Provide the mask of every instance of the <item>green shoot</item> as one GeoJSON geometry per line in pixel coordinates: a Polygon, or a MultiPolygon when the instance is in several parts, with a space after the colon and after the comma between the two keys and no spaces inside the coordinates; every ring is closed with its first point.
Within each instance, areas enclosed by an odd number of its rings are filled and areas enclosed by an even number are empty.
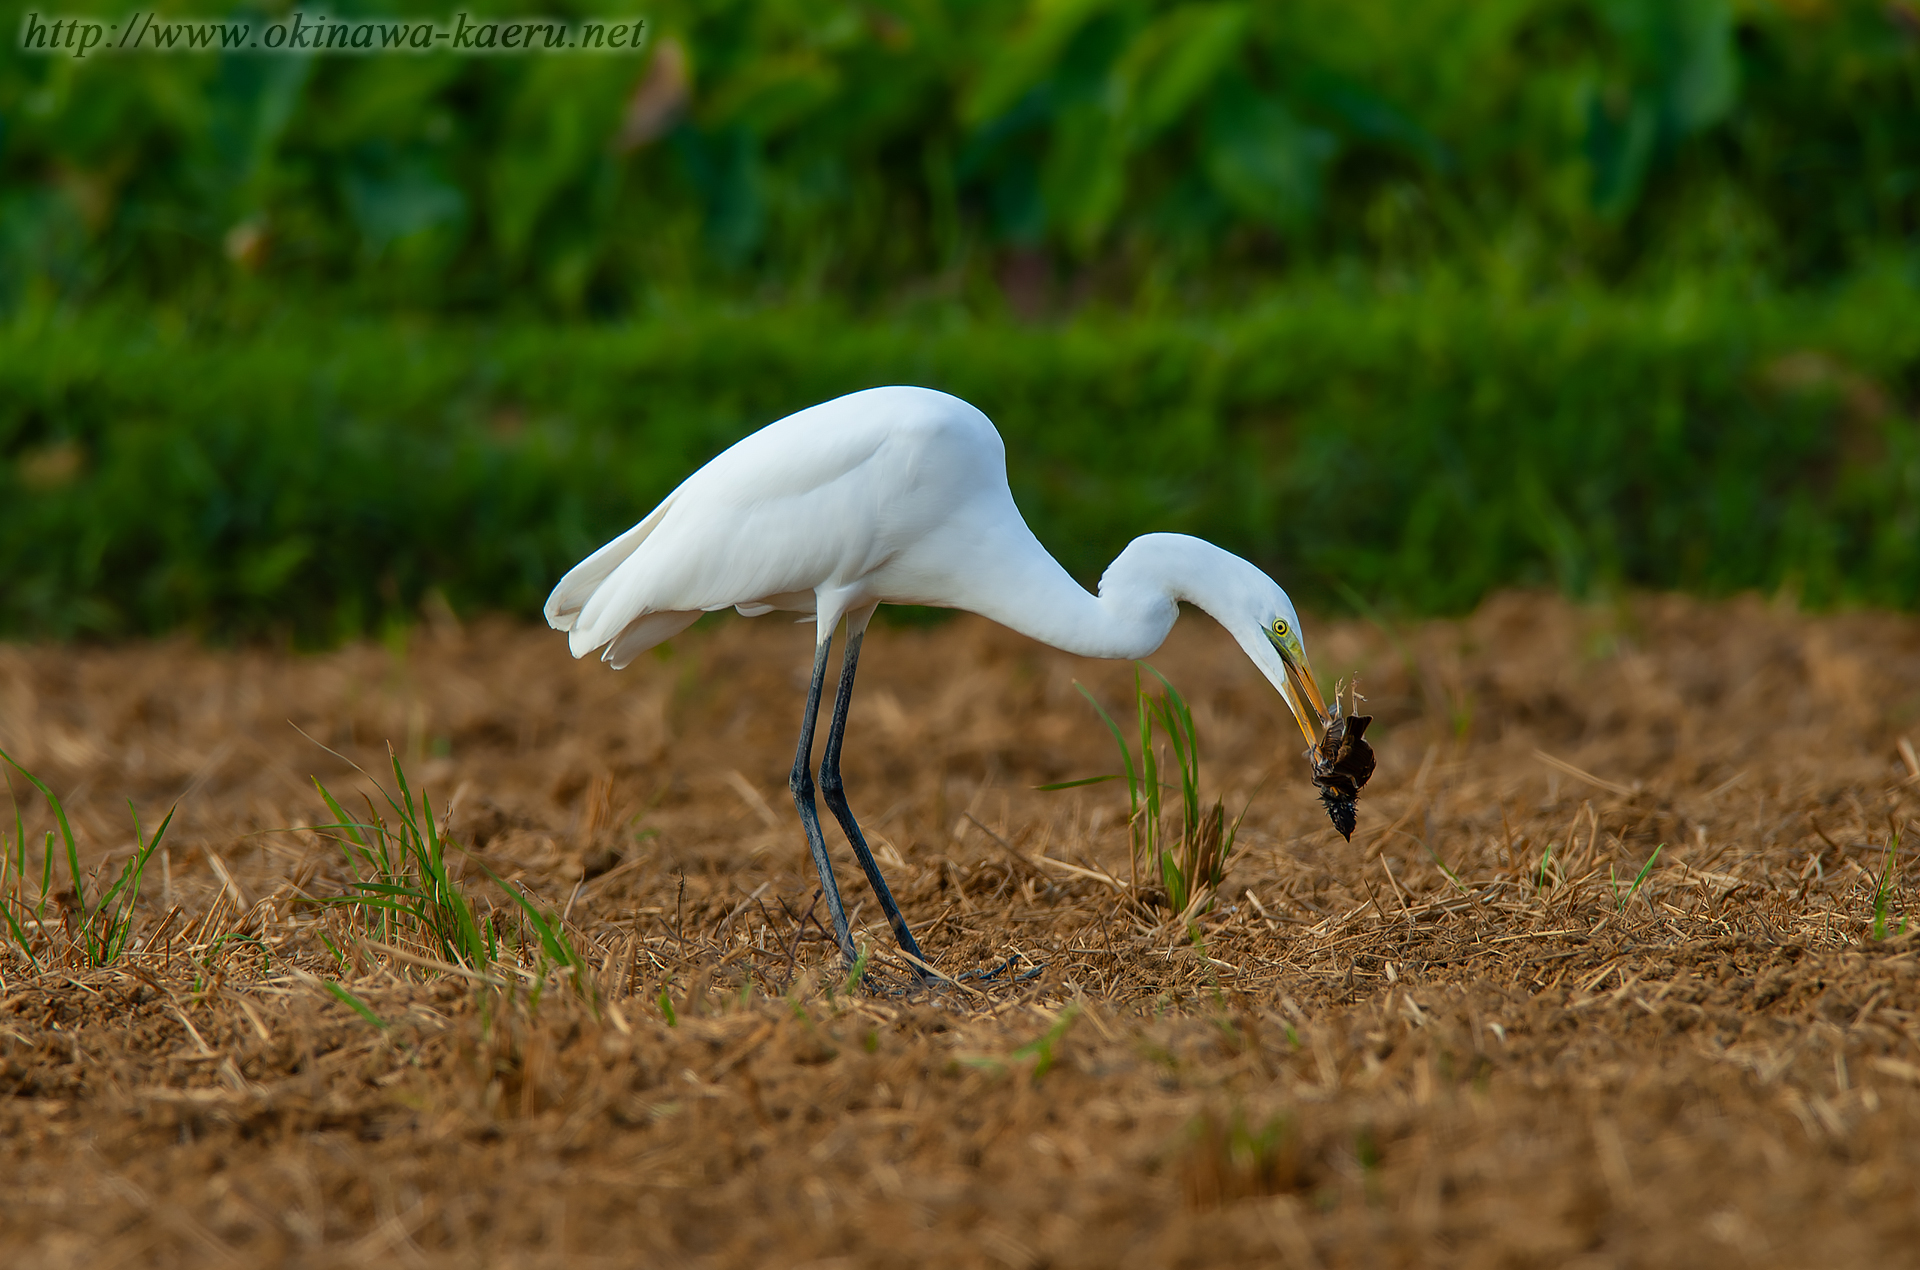
{"type": "Polygon", "coordinates": [[[1012,1055],[1014,1059],[1035,1058],[1035,1063],[1031,1078],[1037,1081],[1046,1075],[1056,1063],[1055,1048],[1064,1037],[1079,1015],[1081,1007],[1076,1003],[1070,1003],[1061,1011],[1057,1020],[1046,1033],[1032,1041],[1015,1049],[1012,1055]]]}
{"type": "MultiPolygon", "coordinates": [[[[1638,872],[1632,884],[1624,896],[1619,896],[1617,884],[1614,888],[1617,905],[1617,911],[1623,913],[1649,876],[1666,844],[1662,843],[1655,850],[1638,872]]],[[[1612,865],[1609,864],[1610,882],[1612,881],[1612,865]]]]}
{"type": "MultiPolygon", "coordinates": [[[[135,832],[135,851],[109,886],[103,887],[100,869],[89,878],[82,878],[77,842],[60,798],[43,782],[1,749],[0,758],[39,790],[54,814],[68,867],[72,896],[69,929],[85,966],[95,968],[115,964],[127,950],[132,937],[133,917],[147,864],[159,847],[175,813],[171,809],[150,838],[145,834],[137,811],[129,801],[135,832]],[[89,900],[89,881],[97,895],[89,900]]],[[[26,927],[28,921],[45,937],[48,927],[46,908],[52,892],[54,865],[54,832],[48,831],[43,844],[37,901],[29,905],[26,898],[27,848],[18,800],[14,800],[16,839],[0,861],[0,884],[12,872],[12,894],[0,890],[0,909],[5,911],[7,930],[36,972],[42,969],[26,927]]]]}
{"type": "Polygon", "coordinates": [[[210,943],[202,960],[202,966],[211,973],[222,948],[230,942],[239,942],[252,945],[260,956],[260,973],[263,978],[270,972],[271,956],[267,945],[258,937],[238,932],[226,932],[216,938],[210,943]]]}
{"type": "Polygon", "coordinates": [[[865,978],[870,959],[870,949],[863,946],[859,950],[855,960],[849,970],[844,987],[845,994],[852,996],[865,978]]]}
{"type": "Polygon", "coordinates": [[[1035,1060],[1030,1079],[1037,1081],[1046,1075],[1057,1062],[1056,1048],[1081,1013],[1081,1008],[1076,1002],[1064,1007],[1055,1023],[1044,1034],[1016,1048],[1004,1058],[979,1054],[958,1056],[958,1063],[999,1076],[1005,1073],[1012,1063],[1028,1059],[1035,1060]]]}
{"type": "MultiPolygon", "coordinates": [[[[1872,936],[1876,943],[1887,938],[1887,920],[1891,905],[1899,839],[1896,829],[1891,836],[1881,876],[1877,884],[1873,912],[1872,936]]],[[[1905,934],[1908,923],[1904,917],[1895,935],[1905,934]]]]}
{"type": "MultiPolygon", "coordinates": [[[[1215,1005],[1223,1021],[1227,1002],[1204,938],[1204,933],[1198,921],[1190,919],[1187,923],[1187,932],[1190,943],[1198,956],[1203,977],[1211,992],[1215,1005]]],[[[1231,1023],[1226,1023],[1226,1030],[1232,1033],[1231,1023]]]]}
{"type": "Polygon", "coordinates": [[[353,1010],[377,1029],[384,1032],[390,1027],[389,1023],[378,1016],[364,1000],[337,982],[327,979],[324,984],[329,993],[353,1010]]]}
{"type": "Polygon", "coordinates": [[[1423,840],[1422,844],[1435,864],[1452,885],[1463,895],[1471,895],[1471,891],[1461,880],[1458,876],[1439,856],[1431,845],[1423,840]]]}
{"type": "Polygon", "coordinates": [[[334,957],[341,969],[342,973],[346,973],[350,968],[350,961],[324,930],[317,930],[316,933],[324,945],[334,957]]]}
{"type": "Polygon", "coordinates": [[[1032,787],[1041,792],[1051,792],[1109,782],[1123,778],[1119,773],[1058,782],[1032,787]]]}

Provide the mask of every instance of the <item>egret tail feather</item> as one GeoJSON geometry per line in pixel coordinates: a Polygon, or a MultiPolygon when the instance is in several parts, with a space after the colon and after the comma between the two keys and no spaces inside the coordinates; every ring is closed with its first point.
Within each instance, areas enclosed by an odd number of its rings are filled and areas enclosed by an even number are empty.
{"type": "Polygon", "coordinates": [[[648,614],[632,621],[608,644],[601,658],[617,670],[624,669],[639,654],[665,641],[694,623],[702,614],[698,611],[689,612],[670,611],[648,614]]]}
{"type": "MultiPolygon", "coordinates": [[[[550,594],[543,610],[551,628],[570,632],[578,615],[598,588],[640,545],[660,523],[675,500],[670,495],[640,522],[587,557],[565,575],[550,594]]],[[[590,649],[574,651],[575,657],[581,656],[590,649]]]]}

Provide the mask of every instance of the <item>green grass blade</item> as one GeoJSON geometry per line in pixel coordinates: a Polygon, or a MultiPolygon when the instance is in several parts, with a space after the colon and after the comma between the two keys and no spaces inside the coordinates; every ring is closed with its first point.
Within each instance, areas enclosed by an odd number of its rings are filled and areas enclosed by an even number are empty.
{"type": "Polygon", "coordinates": [[[137,810],[129,799],[128,807],[135,825],[137,849],[135,855],[128,862],[114,886],[101,896],[99,903],[101,910],[113,905],[124,912],[137,900],[145,865],[160,845],[177,809],[170,809],[151,839],[146,838],[137,810]]]}
{"type": "Polygon", "coordinates": [[[4,913],[8,925],[16,943],[36,974],[42,973],[42,967],[32,952],[30,942],[16,916],[11,903],[0,904],[0,913],[4,913]]]}
{"type": "Polygon", "coordinates": [[[1452,868],[1445,863],[1430,844],[1422,839],[1422,845],[1435,864],[1452,885],[1464,895],[1471,895],[1470,889],[1461,880],[1452,868]]]}
{"type": "Polygon", "coordinates": [[[130,940],[133,923],[133,909],[138,900],[146,866],[164,838],[177,808],[171,809],[150,838],[145,837],[137,809],[129,799],[128,806],[136,829],[136,842],[140,844],[134,857],[127,862],[114,886],[103,895],[96,909],[106,919],[100,951],[100,965],[110,965],[119,959],[130,940]]]}
{"type": "MultiPolygon", "coordinates": [[[[450,959],[475,969],[485,970],[489,963],[484,942],[470,903],[454,882],[445,861],[444,842],[437,832],[430,797],[424,789],[420,793],[420,816],[411,823],[422,873],[431,879],[435,928],[450,959]]],[[[412,810],[412,796],[407,794],[407,807],[412,810]]],[[[395,760],[396,773],[401,767],[395,760]]]]}
{"type": "Polygon", "coordinates": [[[1877,883],[1873,910],[1872,937],[1877,943],[1886,937],[1886,921],[1890,907],[1895,864],[1898,846],[1898,834],[1897,829],[1891,837],[1883,868],[1882,876],[1877,883]]]}
{"type": "Polygon", "coordinates": [[[1147,821],[1157,842],[1158,828],[1162,810],[1162,798],[1163,786],[1159,778],[1159,760],[1150,747],[1142,752],[1142,785],[1147,821]]]}
{"type": "Polygon", "coordinates": [[[26,854],[23,818],[17,797],[12,790],[10,776],[6,776],[6,786],[15,815],[16,827],[16,845],[18,856],[18,864],[15,874],[18,885],[24,885],[26,874],[26,854]]]}
{"type": "MultiPolygon", "coordinates": [[[[0,750],[0,758],[19,772],[37,788],[47,800],[54,814],[65,849],[76,905],[82,925],[89,917],[78,860],[77,845],[62,802],[43,781],[23,767],[4,750],[0,750]]],[[[49,846],[53,836],[49,833],[49,846]]]]}
{"type": "Polygon", "coordinates": [[[1136,663],[1136,707],[1141,745],[1141,778],[1147,810],[1150,841],[1157,851],[1159,842],[1159,824],[1162,812],[1161,786],[1158,773],[1158,760],[1153,747],[1153,716],[1151,704],[1141,680],[1139,665],[1136,663]]]}
{"type": "Polygon", "coordinates": [[[554,964],[573,970],[575,989],[585,995],[590,988],[584,963],[555,921],[537,907],[531,898],[514,889],[483,863],[481,867],[521,910],[535,931],[545,956],[554,964]]]}
{"type": "Polygon", "coordinates": [[[854,962],[850,968],[844,986],[844,992],[850,996],[856,991],[866,975],[870,961],[870,949],[863,946],[859,951],[854,962]]]}
{"type": "Polygon", "coordinates": [[[423,817],[415,827],[425,854],[422,861],[430,867],[436,880],[444,884],[450,881],[445,865],[443,847],[434,826],[431,802],[427,792],[423,787],[420,798],[423,817]]]}
{"type": "Polygon", "coordinates": [[[54,863],[54,834],[50,830],[44,836],[42,855],[42,867],[39,891],[39,899],[35,911],[36,920],[44,921],[46,907],[51,891],[54,863]]]}
{"type": "Polygon", "coordinates": [[[1056,1063],[1055,1049],[1075,1022],[1081,1011],[1078,1003],[1069,1003],[1060,1013],[1058,1020],[1041,1036],[1015,1049],[1011,1056],[1016,1059],[1035,1058],[1035,1063],[1032,1078],[1037,1081],[1048,1073],[1056,1063]]]}
{"type": "Polygon", "coordinates": [[[1666,844],[1662,843],[1657,847],[1648,860],[1639,871],[1621,906],[1623,912],[1626,905],[1630,903],[1650,874],[1650,873],[1666,844]]]}
{"type": "Polygon", "coordinates": [[[1121,774],[1110,774],[1034,786],[1033,789],[1040,792],[1051,792],[1108,782],[1123,779],[1121,774]]]}
{"type": "Polygon", "coordinates": [[[336,981],[324,980],[324,985],[332,995],[353,1010],[369,1023],[384,1033],[390,1028],[390,1024],[375,1013],[365,1001],[336,981]]]}
{"type": "Polygon", "coordinates": [[[445,864],[444,844],[434,827],[430,801],[423,792],[422,797],[435,877],[443,896],[441,907],[452,922],[455,959],[483,972],[490,964],[487,941],[483,937],[471,903],[455,883],[445,864]]]}
{"type": "Polygon", "coordinates": [[[370,827],[351,820],[319,779],[315,776],[313,783],[335,818],[336,824],[315,828],[337,829],[345,831],[353,843],[364,850],[368,850],[368,844],[360,837],[359,830],[370,827]]]}
{"type": "MultiPolygon", "coordinates": [[[[11,866],[15,891],[24,903],[24,886],[26,878],[26,854],[23,819],[18,800],[13,792],[9,775],[6,784],[15,815],[16,825],[15,851],[17,855],[17,866],[14,853],[8,853],[6,862],[11,866]]],[[[9,928],[17,944],[36,974],[41,973],[40,964],[33,954],[28,939],[14,911],[15,903],[12,895],[0,893],[0,913],[4,913],[9,928]]]]}
{"type": "MultiPolygon", "coordinates": [[[[16,943],[37,975],[43,970],[32,952],[29,940],[15,913],[14,897],[0,892],[0,913],[4,914],[9,929],[16,943]]],[[[24,903],[25,864],[26,854],[22,813],[8,777],[7,782],[8,792],[14,807],[16,823],[16,843],[18,863],[13,869],[14,889],[24,903]]],[[[11,864],[14,857],[10,854],[7,861],[11,864]]]]}
{"type": "MultiPolygon", "coordinates": [[[[381,872],[389,876],[397,875],[401,872],[400,863],[394,850],[393,835],[384,819],[373,805],[370,796],[363,793],[363,800],[366,804],[371,827],[370,832],[371,844],[376,853],[374,866],[381,872]]],[[[391,804],[391,796],[381,789],[382,795],[391,804]]]]}
{"type": "Polygon", "coordinates": [[[377,918],[383,938],[408,929],[427,942],[441,958],[482,972],[498,958],[498,944],[490,930],[483,930],[474,906],[455,881],[446,859],[446,840],[439,834],[430,795],[413,789],[400,760],[389,748],[389,761],[394,783],[392,790],[362,771],[378,791],[388,811],[382,812],[369,794],[362,794],[367,803],[365,820],[351,819],[320,781],[313,782],[336,819],[334,825],[316,827],[346,835],[340,842],[354,878],[349,894],[329,901],[377,918]]]}
{"type": "Polygon", "coordinates": [[[1162,672],[1148,663],[1142,663],[1163,685],[1162,709],[1163,719],[1181,766],[1183,795],[1191,814],[1190,819],[1197,824],[1199,800],[1198,789],[1199,758],[1196,733],[1191,712],[1183,697],[1162,672]]]}
{"type": "Polygon", "coordinates": [[[401,883],[387,882],[354,882],[349,885],[363,896],[385,895],[418,903],[426,900],[427,896],[419,888],[401,883]]]}
{"type": "Polygon", "coordinates": [[[401,763],[389,746],[389,758],[402,801],[396,802],[393,796],[382,788],[382,793],[406,827],[418,831],[418,817],[412,792],[406,778],[401,763]]]}
{"type": "Polygon", "coordinates": [[[1190,838],[1197,828],[1199,813],[1197,785],[1197,772],[1190,747],[1190,737],[1183,735],[1180,714],[1164,697],[1153,704],[1153,711],[1172,748],[1180,778],[1178,789],[1181,800],[1183,834],[1190,838]]]}
{"type": "Polygon", "coordinates": [[[315,931],[324,945],[335,958],[344,975],[350,968],[349,961],[325,931],[315,931]]]}
{"type": "Polygon", "coordinates": [[[1123,734],[1112,717],[1101,705],[1085,685],[1076,680],[1073,685],[1094,709],[1113,737],[1120,752],[1131,801],[1137,806],[1139,782],[1131,753],[1123,734]]]}
{"type": "Polygon", "coordinates": [[[1150,817],[1157,820],[1159,811],[1158,798],[1157,764],[1153,760],[1151,713],[1141,679],[1139,664],[1135,665],[1135,693],[1136,721],[1141,749],[1141,775],[1144,799],[1147,803],[1150,817]]]}

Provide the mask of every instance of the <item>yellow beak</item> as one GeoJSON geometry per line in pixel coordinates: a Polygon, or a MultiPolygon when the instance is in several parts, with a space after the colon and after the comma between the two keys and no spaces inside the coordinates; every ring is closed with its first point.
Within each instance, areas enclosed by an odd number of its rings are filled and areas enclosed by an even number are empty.
{"type": "Polygon", "coordinates": [[[1316,746],[1329,716],[1327,708],[1303,652],[1297,659],[1283,647],[1280,652],[1288,680],[1281,690],[1298,723],[1310,749],[1316,746]]]}

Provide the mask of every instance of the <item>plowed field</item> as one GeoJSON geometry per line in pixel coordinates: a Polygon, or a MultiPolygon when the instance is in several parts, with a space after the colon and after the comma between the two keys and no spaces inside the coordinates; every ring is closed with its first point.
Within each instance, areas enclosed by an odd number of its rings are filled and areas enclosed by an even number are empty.
{"type": "MultiPolygon", "coordinates": [[[[85,866],[129,855],[131,798],[149,828],[177,799],[178,815],[145,877],[129,953],[88,968],[63,861],[41,919],[0,937],[0,1263],[13,1267],[176,1265],[1153,1266],[1896,1264],[1920,1248],[1920,937],[1910,934],[1920,773],[1920,622],[1872,613],[1811,618],[1760,603],[1645,597],[1601,609],[1508,595],[1463,621],[1401,626],[1309,621],[1309,648],[1323,677],[1359,675],[1380,760],[1350,845],[1329,829],[1280,702],[1218,627],[1194,615],[1154,660],[1194,705],[1205,793],[1247,813],[1215,907],[1188,925],[1141,901],[1130,876],[1123,792],[1109,784],[1046,794],[1033,786],[1115,770],[1112,743],[1073,680],[1126,717],[1132,669],[1065,657],[975,619],[870,632],[848,737],[846,785],[908,918],[944,971],[1008,966],[998,977],[910,993],[871,895],[827,822],[873,975],[849,986],[820,930],[810,867],[785,785],[813,631],[772,618],[717,622],[619,674],[569,660],[559,635],[505,624],[423,626],[406,642],[308,656],[171,643],[102,649],[0,647],[0,745],[66,800],[85,866]],[[453,872],[503,943],[497,965],[450,969],[427,938],[336,902],[351,880],[312,775],[354,809],[392,749],[449,826],[453,872]],[[562,920],[583,970],[556,974],[503,884],[562,920]]],[[[37,900],[48,804],[15,773],[31,877],[4,879],[16,916],[37,900]]]]}

